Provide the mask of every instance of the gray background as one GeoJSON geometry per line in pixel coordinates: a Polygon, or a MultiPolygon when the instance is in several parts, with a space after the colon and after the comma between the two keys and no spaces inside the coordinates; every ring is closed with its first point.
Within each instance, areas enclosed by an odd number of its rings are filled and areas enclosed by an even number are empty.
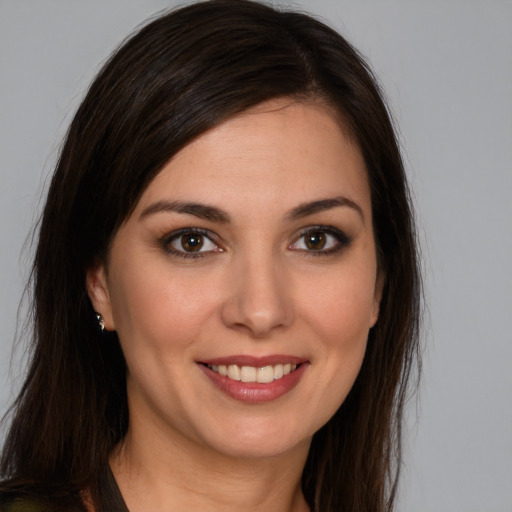
{"type": "MultiPolygon", "coordinates": [[[[510,323],[512,308],[512,171],[512,2],[508,0],[303,0],[292,5],[319,14],[348,37],[368,59],[381,80],[399,126],[408,169],[416,200],[424,258],[426,290],[429,309],[425,337],[425,364],[419,407],[413,399],[409,412],[407,448],[399,511],[512,512],[512,339],[510,323]]],[[[98,66],[124,36],[151,14],[175,3],[162,0],[0,0],[0,326],[0,412],[5,410],[19,381],[21,353],[15,359],[9,376],[10,351],[15,332],[17,309],[27,275],[30,250],[21,251],[39,210],[41,196],[57,155],[59,144],[73,112],[98,66]]]]}

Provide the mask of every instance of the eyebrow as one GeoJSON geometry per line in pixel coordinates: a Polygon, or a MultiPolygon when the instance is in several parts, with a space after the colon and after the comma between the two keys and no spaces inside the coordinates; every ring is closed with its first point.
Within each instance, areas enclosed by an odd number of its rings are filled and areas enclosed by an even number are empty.
{"type": "Polygon", "coordinates": [[[347,197],[341,196],[336,196],[336,197],[318,200],[301,204],[291,210],[287,217],[290,220],[300,219],[301,218],[338,207],[348,207],[356,211],[361,217],[364,223],[365,217],[362,208],[356,203],[347,197]]]}
{"type": "MultiPolygon", "coordinates": [[[[186,214],[218,223],[227,224],[231,222],[231,218],[228,213],[217,207],[200,203],[179,201],[169,201],[163,200],[155,203],[144,209],[140,215],[139,219],[158,213],[165,212],[172,212],[182,214],[186,214]]],[[[338,207],[348,207],[358,212],[364,223],[365,218],[361,207],[349,198],[341,196],[317,200],[301,204],[291,210],[285,217],[288,220],[294,220],[303,218],[311,215],[338,207]]]]}
{"type": "Polygon", "coordinates": [[[216,207],[199,203],[178,201],[158,201],[145,209],[141,214],[139,218],[141,219],[150,215],[162,212],[172,212],[191,215],[203,219],[209,220],[214,222],[226,224],[230,222],[230,216],[224,211],[216,207]]]}

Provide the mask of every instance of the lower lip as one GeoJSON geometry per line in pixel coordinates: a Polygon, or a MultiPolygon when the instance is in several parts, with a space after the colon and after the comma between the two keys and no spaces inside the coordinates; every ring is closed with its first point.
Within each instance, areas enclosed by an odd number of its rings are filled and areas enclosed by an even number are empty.
{"type": "Polygon", "coordinates": [[[202,364],[198,364],[202,370],[215,385],[219,389],[224,393],[236,400],[247,403],[266,403],[277,399],[289,392],[297,385],[306,370],[308,363],[302,363],[293,371],[281,378],[268,383],[247,382],[237,381],[221,375],[202,364]]]}

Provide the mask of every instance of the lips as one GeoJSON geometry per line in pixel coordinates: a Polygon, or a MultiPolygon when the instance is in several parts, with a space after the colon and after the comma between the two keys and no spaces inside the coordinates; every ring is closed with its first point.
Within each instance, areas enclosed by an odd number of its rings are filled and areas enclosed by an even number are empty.
{"type": "Polygon", "coordinates": [[[198,364],[202,370],[219,390],[236,400],[248,403],[262,403],[276,400],[290,391],[297,385],[309,365],[307,360],[293,356],[274,355],[262,358],[247,356],[233,356],[202,361],[198,364]]]}

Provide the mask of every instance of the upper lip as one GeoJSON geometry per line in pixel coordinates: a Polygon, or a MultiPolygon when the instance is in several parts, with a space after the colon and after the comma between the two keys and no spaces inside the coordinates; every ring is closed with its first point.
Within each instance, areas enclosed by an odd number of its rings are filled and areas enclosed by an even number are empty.
{"type": "Polygon", "coordinates": [[[235,355],[223,357],[211,358],[198,361],[200,363],[208,365],[214,365],[218,366],[223,365],[227,366],[232,365],[257,367],[258,368],[280,364],[296,364],[298,365],[307,362],[306,358],[291,355],[273,354],[274,355],[263,356],[235,355]]]}

